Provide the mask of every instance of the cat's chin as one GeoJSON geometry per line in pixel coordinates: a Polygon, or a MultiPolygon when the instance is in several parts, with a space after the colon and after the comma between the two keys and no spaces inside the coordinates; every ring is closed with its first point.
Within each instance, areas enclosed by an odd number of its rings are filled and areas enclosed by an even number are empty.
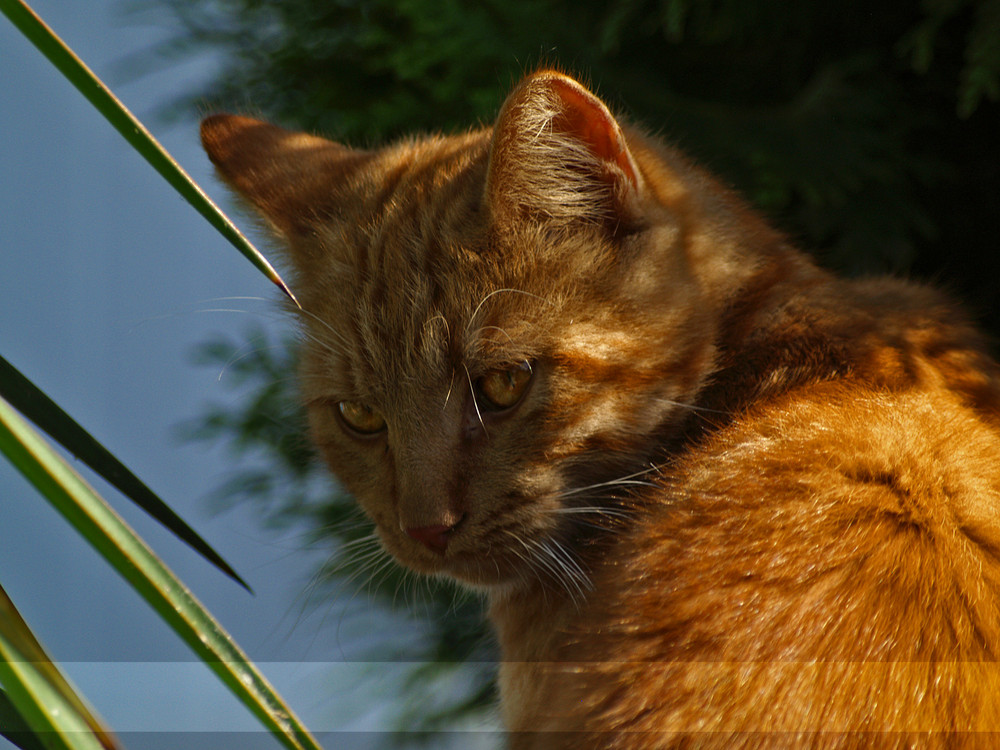
{"type": "Polygon", "coordinates": [[[435,559],[414,559],[418,556],[404,558],[398,555],[394,556],[403,566],[421,574],[451,579],[464,586],[478,590],[490,590],[496,587],[507,587],[523,579],[522,573],[487,557],[475,557],[460,555],[435,559]]]}
{"type": "Polygon", "coordinates": [[[517,586],[528,577],[524,563],[515,556],[510,559],[505,555],[498,555],[487,550],[474,552],[464,550],[453,553],[449,551],[443,555],[411,549],[406,545],[401,549],[399,544],[388,543],[386,548],[398,563],[417,573],[437,577],[448,578],[466,587],[485,592],[517,586]]]}
{"type": "Polygon", "coordinates": [[[448,577],[467,587],[482,591],[489,591],[499,587],[504,588],[515,584],[523,578],[515,571],[509,570],[502,566],[497,567],[487,560],[465,561],[457,560],[446,566],[442,573],[448,577]]]}

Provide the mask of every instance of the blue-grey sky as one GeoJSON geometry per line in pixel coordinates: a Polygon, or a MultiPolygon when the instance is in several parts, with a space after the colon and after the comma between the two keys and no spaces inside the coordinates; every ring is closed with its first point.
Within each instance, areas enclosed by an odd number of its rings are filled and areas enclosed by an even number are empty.
{"type": "MultiPolygon", "coordinates": [[[[198,415],[205,403],[232,398],[217,372],[190,365],[191,349],[220,332],[237,338],[250,322],[286,326],[272,315],[276,296],[270,284],[175,194],[4,17],[0,22],[0,353],[33,380],[126,463],[206,537],[255,588],[256,597],[247,594],[111,492],[104,493],[272,678],[297,712],[316,732],[337,731],[322,738],[326,747],[368,746],[376,740],[344,731],[387,729],[389,708],[377,696],[393,694],[399,667],[350,663],[360,652],[359,637],[387,628],[375,611],[345,618],[341,602],[303,611],[303,591],[317,562],[296,533],[267,532],[245,508],[212,515],[205,498],[227,473],[225,452],[177,441],[176,425],[198,415]],[[208,312],[218,307],[242,307],[247,313],[208,312]],[[224,298],[250,296],[264,301],[221,302],[224,298]]],[[[187,648],[6,462],[0,459],[0,580],[35,632],[130,747],[276,747],[250,716],[193,661],[187,648]]],[[[169,34],[170,29],[124,17],[118,0],[33,0],[32,6],[148,126],[174,156],[224,207],[231,206],[198,146],[196,112],[169,126],[153,117],[158,107],[212,73],[212,62],[205,58],[131,80],[122,79],[116,63],[169,34]]]]}

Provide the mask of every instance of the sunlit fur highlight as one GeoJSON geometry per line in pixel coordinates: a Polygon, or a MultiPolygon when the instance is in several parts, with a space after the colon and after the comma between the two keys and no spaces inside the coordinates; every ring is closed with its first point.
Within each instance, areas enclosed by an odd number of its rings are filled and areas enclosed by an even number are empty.
{"type": "Polygon", "coordinates": [[[502,712],[515,747],[726,747],[989,746],[983,731],[1000,731],[1000,514],[1000,380],[981,338],[949,301],[933,290],[895,280],[842,281],[819,269],[738,199],[678,152],[615,118],[593,94],[565,75],[543,70],[524,79],[508,97],[494,126],[459,135],[421,137],[366,152],[241,117],[217,116],[203,123],[203,141],[220,174],[261,213],[283,240],[303,309],[302,388],[316,445],[374,523],[381,545],[415,572],[449,576],[486,592],[502,653],[502,712]],[[528,362],[534,376],[516,408],[498,412],[476,399],[476,382],[487,373],[528,362]],[[340,400],[364,402],[386,417],[387,431],[368,438],[349,433],[335,414],[340,400]],[[446,550],[429,548],[405,529],[452,526],[446,550]]]}

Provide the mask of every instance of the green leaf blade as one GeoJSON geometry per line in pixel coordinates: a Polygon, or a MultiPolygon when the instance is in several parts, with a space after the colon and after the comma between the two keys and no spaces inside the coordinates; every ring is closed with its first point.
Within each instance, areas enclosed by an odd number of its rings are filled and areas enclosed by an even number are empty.
{"type": "Polygon", "coordinates": [[[54,686],[49,681],[38,665],[21,652],[0,631],[0,683],[6,688],[6,696],[33,733],[45,747],[51,750],[107,750],[99,738],[92,732],[86,721],[54,686]]]}
{"type": "Polygon", "coordinates": [[[248,709],[290,750],[321,750],[316,742],[259,671],[186,587],[103,500],[24,420],[6,401],[0,398],[0,450],[54,507],[133,587],[216,674],[248,709]]]}
{"type": "Polygon", "coordinates": [[[0,355],[0,395],[31,421],[150,515],[228,576],[252,593],[250,587],[221,556],[208,543],[127,467],[18,370],[0,355]]]}
{"type": "Polygon", "coordinates": [[[114,94],[32,10],[21,0],[0,0],[0,10],[43,55],[73,84],[144,159],[190,204],[224,237],[260,271],[298,306],[298,301],[276,271],[264,257],[170,155],[145,127],[114,94]]]}
{"type": "Polygon", "coordinates": [[[65,704],[77,714],[98,739],[102,747],[108,750],[119,748],[118,744],[101,720],[63,675],[37,640],[4,589],[0,585],[0,634],[22,659],[30,660],[34,671],[48,682],[49,688],[57,693],[61,705],[65,704]]]}
{"type": "Polygon", "coordinates": [[[10,742],[22,750],[48,750],[39,737],[30,728],[6,693],[0,690],[0,734],[10,742]]]}

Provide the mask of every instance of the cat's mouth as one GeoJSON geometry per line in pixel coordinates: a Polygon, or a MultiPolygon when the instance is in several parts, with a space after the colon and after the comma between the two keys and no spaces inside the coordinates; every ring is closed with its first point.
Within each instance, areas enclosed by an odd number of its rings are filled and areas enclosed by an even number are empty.
{"type": "Polygon", "coordinates": [[[431,575],[447,575],[463,583],[475,586],[488,585],[501,582],[505,577],[502,571],[507,567],[496,562],[493,548],[489,545],[481,546],[471,542],[464,518],[463,522],[452,527],[437,526],[389,532],[383,531],[382,536],[388,549],[400,563],[420,573],[431,575]]]}
{"type": "Polygon", "coordinates": [[[503,586],[532,579],[547,580],[557,587],[578,592],[590,585],[585,573],[566,545],[560,543],[552,529],[501,527],[485,529],[473,518],[465,515],[452,527],[431,527],[416,529],[381,531],[386,546],[399,562],[419,573],[448,576],[463,584],[477,588],[503,586]]]}

